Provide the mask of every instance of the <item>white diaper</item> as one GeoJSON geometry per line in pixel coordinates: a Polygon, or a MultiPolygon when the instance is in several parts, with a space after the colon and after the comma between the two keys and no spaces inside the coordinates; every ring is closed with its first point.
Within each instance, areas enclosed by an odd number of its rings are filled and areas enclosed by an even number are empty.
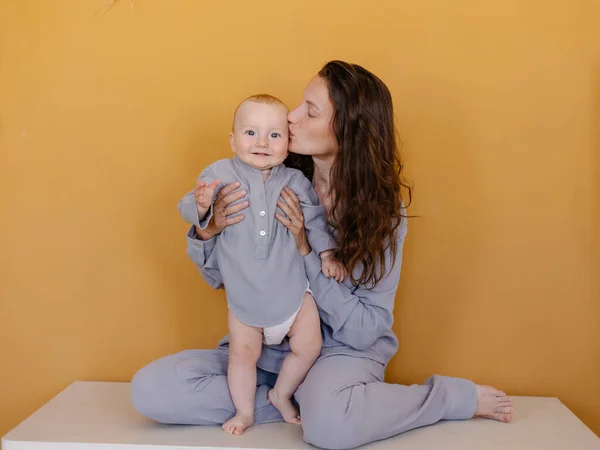
{"type": "MultiPolygon", "coordinates": [[[[275,345],[280,344],[289,332],[302,306],[302,302],[300,306],[293,315],[282,323],[269,327],[263,328],[263,343],[266,345],[275,345]]],[[[312,295],[313,295],[312,291],[308,287],[306,291],[312,295]]]]}

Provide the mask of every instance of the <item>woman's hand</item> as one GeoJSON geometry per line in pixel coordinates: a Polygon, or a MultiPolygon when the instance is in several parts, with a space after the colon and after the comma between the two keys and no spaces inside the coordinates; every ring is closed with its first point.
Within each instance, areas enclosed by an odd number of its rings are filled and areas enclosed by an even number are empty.
{"type": "Polygon", "coordinates": [[[292,233],[296,241],[297,247],[303,257],[304,256],[308,255],[312,250],[308,243],[304,226],[304,218],[298,197],[296,195],[289,187],[285,187],[281,192],[281,198],[277,203],[278,207],[282,210],[287,217],[281,215],[277,213],[275,215],[278,221],[288,228],[292,233]]]}
{"type": "Polygon", "coordinates": [[[220,233],[228,226],[241,222],[246,217],[242,214],[232,217],[231,216],[241,211],[249,206],[249,202],[245,201],[234,205],[231,204],[247,195],[245,190],[235,191],[241,186],[240,182],[234,182],[221,189],[217,195],[213,208],[213,215],[207,227],[203,230],[196,227],[196,234],[203,240],[207,240],[220,233]]]}

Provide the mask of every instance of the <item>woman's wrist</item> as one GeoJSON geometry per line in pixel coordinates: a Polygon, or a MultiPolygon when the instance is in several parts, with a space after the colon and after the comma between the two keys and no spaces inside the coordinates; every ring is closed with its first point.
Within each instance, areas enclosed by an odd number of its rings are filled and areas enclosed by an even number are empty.
{"type": "Polygon", "coordinates": [[[307,243],[299,248],[300,254],[304,257],[311,253],[312,249],[307,243]]]}
{"type": "Polygon", "coordinates": [[[205,228],[207,229],[201,229],[197,226],[195,227],[196,233],[199,238],[204,241],[211,239],[216,233],[213,232],[215,231],[210,229],[212,228],[210,225],[205,228]]]}

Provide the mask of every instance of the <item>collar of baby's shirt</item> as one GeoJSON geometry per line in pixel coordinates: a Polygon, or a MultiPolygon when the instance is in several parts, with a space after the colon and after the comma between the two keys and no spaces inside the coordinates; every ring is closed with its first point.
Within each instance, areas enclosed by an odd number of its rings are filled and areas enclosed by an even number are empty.
{"type": "MultiPolygon", "coordinates": [[[[261,170],[254,167],[244,162],[236,155],[233,159],[233,164],[235,168],[245,175],[261,175],[261,170]]],[[[283,163],[272,168],[270,176],[276,176],[279,171],[284,167],[283,163]]]]}

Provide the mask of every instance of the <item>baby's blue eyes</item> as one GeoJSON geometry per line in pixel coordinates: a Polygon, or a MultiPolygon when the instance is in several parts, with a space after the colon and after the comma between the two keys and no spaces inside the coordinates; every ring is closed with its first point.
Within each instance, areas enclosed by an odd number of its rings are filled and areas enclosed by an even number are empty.
{"type": "MultiPolygon", "coordinates": [[[[272,132],[270,136],[272,138],[280,138],[281,136],[281,134],[276,132],[272,132]]],[[[250,136],[254,136],[256,134],[255,131],[252,130],[248,130],[244,133],[250,136]]]]}

